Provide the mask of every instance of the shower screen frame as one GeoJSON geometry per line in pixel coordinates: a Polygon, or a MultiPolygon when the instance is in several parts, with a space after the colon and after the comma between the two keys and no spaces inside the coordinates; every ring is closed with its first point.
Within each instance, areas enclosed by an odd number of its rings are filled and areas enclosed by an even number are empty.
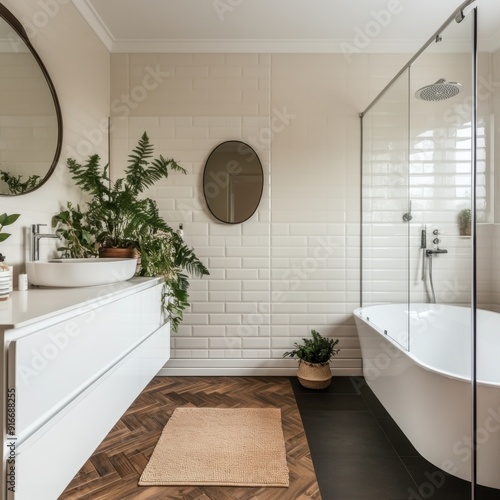
{"type": "MultiPolygon", "coordinates": [[[[477,9],[475,6],[470,13],[472,26],[471,55],[471,153],[471,190],[470,197],[472,221],[472,233],[470,239],[471,260],[470,265],[470,290],[471,322],[470,326],[471,360],[471,432],[474,437],[477,432],[477,363],[476,354],[477,312],[476,231],[477,215],[476,211],[477,199],[477,161],[476,157],[477,139],[477,59],[478,55],[477,40],[477,9]]],[[[363,246],[365,236],[365,214],[363,208],[363,200],[364,188],[363,183],[364,167],[366,160],[364,152],[364,144],[366,140],[367,132],[364,125],[370,111],[374,110],[381,99],[390,93],[392,89],[408,75],[408,96],[410,96],[410,73],[412,67],[423,53],[434,43],[440,40],[440,34],[453,22],[460,22],[465,18],[464,11],[475,0],[467,0],[461,4],[422,47],[394,77],[390,82],[359,116],[361,131],[361,169],[360,202],[361,225],[360,234],[360,305],[365,306],[381,302],[364,301],[366,272],[363,265],[367,251],[363,246]]],[[[473,439],[471,445],[471,499],[476,498],[477,476],[477,442],[473,439]]],[[[402,215],[401,223],[406,223],[408,238],[410,242],[410,226],[412,218],[412,210],[408,187],[408,204],[402,215]]],[[[395,340],[409,350],[410,344],[409,336],[405,347],[404,336],[399,338],[395,340]]],[[[410,131],[408,137],[408,162],[410,151],[410,131]]],[[[409,285],[406,294],[410,306],[410,291],[409,285]]],[[[410,280],[410,265],[405,273],[410,280]]],[[[410,244],[408,244],[408,263],[410,260],[410,244]]],[[[410,118],[409,100],[407,114],[410,118]]],[[[410,334],[409,317],[407,333],[410,334]]],[[[426,262],[424,257],[422,263],[426,262]]]]}

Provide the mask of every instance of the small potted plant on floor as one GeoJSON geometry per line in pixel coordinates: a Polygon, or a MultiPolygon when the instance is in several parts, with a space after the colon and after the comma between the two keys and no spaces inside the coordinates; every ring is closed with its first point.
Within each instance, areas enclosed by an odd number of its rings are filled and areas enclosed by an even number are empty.
{"type": "Polygon", "coordinates": [[[459,231],[461,236],[471,236],[471,224],[472,214],[470,209],[467,208],[460,211],[458,215],[459,231]]]}
{"type": "Polygon", "coordinates": [[[76,183],[87,196],[87,201],[83,207],[68,202],[66,208],[53,217],[53,225],[57,227],[56,232],[64,238],[64,246],[59,248],[64,257],[80,258],[101,257],[136,257],[140,259],[138,276],[159,276],[164,278],[165,285],[162,303],[175,332],[182,318],[184,309],[188,306],[188,278],[184,271],[199,277],[210,273],[193,251],[160,215],[155,200],[144,196],[144,191],[161,179],[167,178],[171,171],[186,173],[174,160],[161,157],[153,159],[153,148],[146,133],[144,133],[129,158],[124,177],[111,182],[107,165],[101,168],[99,155],[92,155],[85,164],[81,165],[73,159],[68,159],[68,167],[76,183]]]}
{"type": "Polygon", "coordinates": [[[299,382],[305,387],[312,389],[323,389],[329,386],[331,381],[332,375],[329,362],[334,356],[338,354],[339,350],[335,348],[339,340],[322,337],[317,331],[311,330],[312,338],[303,338],[303,344],[294,343],[295,349],[284,353],[282,357],[299,358],[299,365],[297,374],[299,382]]]}

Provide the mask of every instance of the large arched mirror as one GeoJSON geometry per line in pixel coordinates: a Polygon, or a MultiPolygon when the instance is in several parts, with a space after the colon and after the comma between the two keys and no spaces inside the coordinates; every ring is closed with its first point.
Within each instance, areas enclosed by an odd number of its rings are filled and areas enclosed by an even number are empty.
{"type": "Polygon", "coordinates": [[[263,190],[263,169],[259,158],[254,150],[247,144],[240,141],[226,141],[215,148],[211,153],[206,163],[203,178],[203,185],[204,195],[210,212],[219,220],[226,223],[234,224],[244,222],[254,214],[259,204],[263,190]]]}
{"type": "Polygon", "coordinates": [[[51,175],[57,163],[60,154],[62,141],[62,120],[60,107],[53,84],[43,63],[28,39],[26,32],[20,23],[7,8],[0,3],[0,191],[0,195],[18,195],[30,192],[40,187],[51,175]]]}

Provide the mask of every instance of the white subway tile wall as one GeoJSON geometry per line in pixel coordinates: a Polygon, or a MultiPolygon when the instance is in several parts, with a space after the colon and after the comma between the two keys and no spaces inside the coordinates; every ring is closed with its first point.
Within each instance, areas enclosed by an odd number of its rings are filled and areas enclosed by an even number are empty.
{"type": "MultiPolygon", "coordinates": [[[[349,61],[337,54],[113,54],[112,59],[112,174],[119,177],[130,151],[143,131],[147,131],[160,154],[177,159],[188,171],[187,177],[176,175],[150,192],[173,227],[183,222],[185,238],[212,271],[209,277],[191,282],[191,307],[179,332],[172,340],[172,358],[164,373],[292,373],[296,362],[282,359],[282,354],[314,328],[327,335],[340,338],[341,353],[332,366],[337,373],[359,373],[361,364],[358,340],[351,313],[360,303],[360,272],[359,113],[409,58],[405,55],[353,55],[349,61]],[[201,181],[204,164],[211,150],[223,140],[238,139],[247,142],[259,153],[265,173],[264,195],[255,216],[241,225],[224,225],[210,217],[203,197],[201,181]]],[[[470,142],[466,121],[461,128],[451,127],[446,120],[449,103],[431,112],[413,105],[411,123],[411,178],[407,171],[408,116],[400,116],[401,123],[393,123],[402,101],[407,102],[407,82],[390,90],[395,97],[386,101],[386,108],[378,114],[368,134],[374,154],[364,203],[365,217],[372,225],[364,230],[364,302],[429,301],[429,282],[421,279],[423,261],[419,234],[425,224],[430,244],[434,228],[440,231],[441,246],[450,253],[433,258],[434,285],[438,302],[469,303],[470,297],[471,239],[457,235],[456,212],[468,203],[469,156],[460,154],[460,146],[470,142]],[[409,210],[408,194],[412,200],[413,221],[408,227],[402,223],[402,214],[409,210]],[[438,149],[426,134],[436,128],[442,131],[438,149]]],[[[478,233],[478,299],[485,306],[494,304],[500,278],[489,272],[494,239],[489,224],[482,224],[478,233]]],[[[426,84],[445,68],[456,80],[468,82],[462,56],[431,54],[420,59],[412,75],[412,87],[426,84]]],[[[489,171],[488,152],[490,94],[480,102],[484,135],[480,137],[479,169],[485,173],[479,184],[486,186],[489,171]]],[[[479,209],[483,222],[491,221],[491,194],[484,188],[479,209]]],[[[480,72],[486,82],[490,71],[490,59],[483,57],[480,72]]]]}
{"type": "MultiPolygon", "coordinates": [[[[470,54],[431,54],[420,57],[410,71],[405,72],[364,119],[363,224],[363,305],[406,301],[427,303],[432,297],[429,273],[431,265],[437,303],[471,304],[472,288],[472,241],[470,236],[460,236],[457,215],[461,209],[471,207],[472,180],[471,173],[471,113],[470,54]],[[416,89],[438,80],[438,75],[449,75],[448,80],[464,82],[464,91],[452,100],[437,102],[418,101],[412,96],[416,89]],[[426,258],[421,247],[421,232],[425,228],[427,235],[427,248],[444,248],[448,253],[426,258]],[[404,213],[412,216],[410,224],[403,220],[404,213]]],[[[488,181],[493,158],[492,149],[493,137],[488,125],[492,95],[483,95],[479,105],[477,164],[477,215],[479,223],[477,235],[478,304],[489,309],[493,303],[491,278],[492,256],[491,236],[494,205],[488,181]]],[[[490,60],[481,56],[480,74],[486,81],[490,72],[490,60]]]]}
{"type": "Polygon", "coordinates": [[[360,350],[351,310],[359,305],[359,112],[367,102],[363,96],[344,101],[351,82],[357,80],[359,71],[370,71],[365,57],[349,64],[342,55],[190,54],[112,54],[112,102],[116,111],[112,118],[111,175],[119,177],[127,160],[127,155],[143,132],[147,132],[158,153],[175,158],[188,172],[187,176],[175,174],[148,193],[157,200],[162,214],[173,227],[183,223],[185,239],[208,266],[211,275],[201,280],[194,279],[190,289],[191,306],[179,331],[172,339],[172,358],[163,370],[164,374],[191,373],[294,373],[297,361],[282,358],[283,353],[313,329],[340,340],[341,353],[333,364],[335,373],[360,374],[360,350]],[[243,224],[227,225],[214,220],[206,207],[201,184],[204,165],[211,151],[224,140],[241,140],[251,145],[261,158],[265,177],[263,197],[255,214],[243,224]],[[158,77],[158,85],[153,85],[152,73],[158,77]],[[132,105],[125,111],[122,104],[128,101],[132,105]],[[153,88],[144,92],[140,86],[153,88]]]}

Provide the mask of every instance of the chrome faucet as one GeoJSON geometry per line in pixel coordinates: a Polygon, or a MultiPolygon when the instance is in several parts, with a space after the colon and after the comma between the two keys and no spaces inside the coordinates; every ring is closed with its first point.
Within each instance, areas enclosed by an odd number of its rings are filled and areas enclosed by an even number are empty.
{"type": "Polygon", "coordinates": [[[60,235],[56,233],[40,233],[40,227],[48,225],[46,224],[31,224],[31,261],[39,261],[39,243],[40,239],[45,238],[50,238],[61,239],[60,235]]]}

